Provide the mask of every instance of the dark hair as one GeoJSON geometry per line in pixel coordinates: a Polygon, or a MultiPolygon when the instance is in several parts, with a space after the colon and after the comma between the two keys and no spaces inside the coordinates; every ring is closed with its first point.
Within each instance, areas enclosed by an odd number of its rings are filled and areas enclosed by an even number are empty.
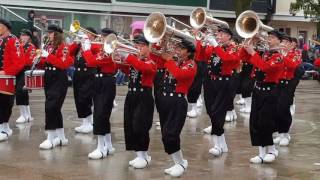
{"type": "Polygon", "coordinates": [[[54,33],[54,39],[52,43],[54,47],[54,49],[57,49],[63,42],[64,44],[64,40],[63,33],[56,32],[52,32],[54,33]]]}
{"type": "Polygon", "coordinates": [[[193,60],[195,55],[194,52],[191,52],[189,51],[187,52],[191,54],[188,56],[188,59],[192,59],[193,60]]]}

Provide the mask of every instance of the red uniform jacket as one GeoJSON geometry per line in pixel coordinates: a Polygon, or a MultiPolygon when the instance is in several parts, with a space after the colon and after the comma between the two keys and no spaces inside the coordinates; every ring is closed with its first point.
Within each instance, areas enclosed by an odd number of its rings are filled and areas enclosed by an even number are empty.
{"type": "Polygon", "coordinates": [[[250,58],[250,62],[255,68],[255,73],[260,72],[262,72],[264,75],[263,79],[257,79],[257,81],[261,81],[267,83],[278,83],[281,77],[281,74],[284,67],[283,59],[282,55],[278,52],[275,52],[267,51],[263,54],[262,58],[259,54],[260,53],[256,53],[250,58]]]}
{"type": "Polygon", "coordinates": [[[63,70],[68,68],[72,65],[74,61],[74,57],[71,56],[69,51],[69,47],[65,44],[60,44],[57,49],[54,49],[53,46],[49,45],[48,44],[45,48],[45,50],[49,52],[49,54],[47,58],[42,58],[40,62],[41,64],[45,64],[45,62],[46,62],[59,69],[63,70]]]}
{"type": "Polygon", "coordinates": [[[319,58],[314,61],[314,65],[317,67],[320,67],[320,58],[319,58]]]}
{"type": "Polygon", "coordinates": [[[180,93],[187,94],[189,89],[190,88],[192,84],[197,71],[197,66],[193,60],[189,60],[185,61],[180,65],[178,65],[176,61],[172,60],[170,60],[165,63],[165,67],[170,74],[172,75],[177,82],[175,91],[176,93],[180,93]]]}
{"type": "Polygon", "coordinates": [[[195,57],[195,61],[200,62],[200,61],[207,62],[206,53],[206,46],[202,46],[202,41],[198,40],[196,40],[196,44],[195,57]]]}
{"type": "MultiPolygon", "coordinates": [[[[69,51],[71,56],[77,56],[77,50],[79,46],[81,47],[81,44],[78,44],[74,42],[75,43],[70,44],[69,47],[69,51]]],[[[91,50],[94,55],[99,53],[101,49],[101,45],[99,44],[91,44],[91,50]]],[[[82,49],[83,48],[79,48],[81,49],[79,50],[83,52],[82,49]]]]}
{"type": "Polygon", "coordinates": [[[0,37],[0,46],[5,48],[2,49],[3,54],[0,54],[0,56],[2,56],[3,60],[2,58],[3,67],[0,67],[0,71],[1,69],[6,73],[4,74],[14,76],[17,74],[24,68],[25,64],[25,60],[23,50],[23,48],[20,44],[18,39],[13,35],[10,35],[6,37],[0,37]],[[3,39],[6,39],[6,43],[5,45],[1,44],[4,43],[5,40],[3,39]]]}
{"type": "MultiPolygon", "coordinates": [[[[150,57],[143,61],[138,59],[139,58],[135,56],[130,54],[127,58],[126,61],[134,69],[142,74],[141,81],[141,85],[144,87],[152,87],[153,85],[153,81],[156,74],[156,70],[157,68],[155,63],[150,57]]],[[[124,70],[124,72],[128,72],[128,70],[124,70]]],[[[130,73],[129,76],[131,76],[130,73]]]]}
{"type": "Polygon", "coordinates": [[[282,71],[281,78],[282,79],[290,80],[294,78],[294,74],[296,69],[301,63],[301,53],[299,51],[291,50],[290,50],[284,58],[284,70],[282,71]]]}
{"type": "Polygon", "coordinates": [[[106,56],[104,52],[102,50],[98,53],[94,55],[92,51],[93,50],[87,50],[82,53],[82,55],[87,63],[88,67],[98,67],[100,72],[103,73],[109,74],[113,74],[116,72],[117,68],[117,67],[113,60],[111,56],[106,56]]]}
{"type": "Polygon", "coordinates": [[[25,60],[25,66],[32,66],[34,58],[35,58],[36,54],[36,47],[31,43],[27,43],[29,44],[24,46],[27,46],[27,49],[24,50],[25,56],[24,54],[25,60]]]}
{"type": "MultiPolygon", "coordinates": [[[[150,59],[151,59],[156,63],[157,67],[157,69],[164,69],[165,60],[163,59],[162,59],[161,55],[157,55],[153,53],[150,53],[150,59]]],[[[153,44],[152,47],[157,50],[160,50],[161,48],[161,47],[155,44],[153,44]]]]}
{"type": "Polygon", "coordinates": [[[232,72],[237,69],[240,65],[240,59],[239,54],[237,51],[236,47],[232,45],[228,45],[227,47],[221,47],[219,46],[214,48],[213,46],[208,46],[206,49],[206,58],[209,58],[208,65],[209,63],[209,74],[212,76],[230,76],[234,73],[232,72]]]}

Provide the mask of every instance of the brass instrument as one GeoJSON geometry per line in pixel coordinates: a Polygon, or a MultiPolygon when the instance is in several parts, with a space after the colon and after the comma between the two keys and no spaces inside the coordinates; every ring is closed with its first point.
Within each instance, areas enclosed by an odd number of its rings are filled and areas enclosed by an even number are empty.
{"type": "Polygon", "coordinates": [[[181,42],[181,38],[182,38],[190,42],[195,43],[195,38],[189,34],[186,33],[182,31],[178,30],[167,24],[167,22],[165,16],[161,13],[157,12],[149,15],[145,23],[143,31],[146,39],[151,43],[159,43],[159,42],[163,43],[165,47],[163,49],[156,51],[158,52],[152,51],[157,54],[161,54],[163,52],[167,52],[174,53],[176,45],[181,42]]]}
{"type": "Polygon", "coordinates": [[[193,28],[197,31],[195,35],[196,39],[198,40],[202,40],[208,35],[213,35],[218,29],[218,27],[225,27],[229,28],[229,26],[227,22],[212,17],[207,14],[204,8],[197,8],[193,10],[190,16],[190,23],[193,28]],[[202,33],[201,30],[201,29],[205,27],[207,29],[206,32],[202,33]]]}
{"type": "Polygon", "coordinates": [[[264,36],[267,34],[265,33],[273,30],[275,29],[271,27],[263,24],[258,16],[254,11],[248,10],[243,12],[242,12],[236,20],[236,30],[239,35],[244,38],[251,38],[260,32],[261,35],[264,36]]]}
{"type": "Polygon", "coordinates": [[[82,27],[81,26],[80,22],[77,20],[75,20],[71,23],[70,28],[70,32],[78,34],[80,32],[84,33],[88,33],[98,37],[100,37],[100,35],[94,33],[82,27]]]}

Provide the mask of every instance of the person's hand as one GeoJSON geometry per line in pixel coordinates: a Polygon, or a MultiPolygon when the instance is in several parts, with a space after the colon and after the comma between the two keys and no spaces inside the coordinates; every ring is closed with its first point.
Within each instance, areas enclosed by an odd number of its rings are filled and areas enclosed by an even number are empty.
{"type": "Polygon", "coordinates": [[[5,75],[5,72],[4,71],[0,71],[0,75],[5,75]]]}
{"type": "Polygon", "coordinates": [[[214,36],[206,36],[205,38],[205,42],[208,42],[210,46],[211,44],[213,47],[217,47],[218,46],[218,42],[216,40],[214,36]]]}
{"type": "Polygon", "coordinates": [[[164,61],[173,60],[173,56],[170,54],[165,52],[161,54],[162,59],[166,60],[164,61]]]}
{"type": "Polygon", "coordinates": [[[91,49],[91,43],[89,39],[83,39],[81,42],[82,49],[85,51],[87,51],[91,49]]]}
{"type": "Polygon", "coordinates": [[[41,51],[41,57],[47,58],[49,54],[48,51],[47,51],[43,49],[41,51]]]}

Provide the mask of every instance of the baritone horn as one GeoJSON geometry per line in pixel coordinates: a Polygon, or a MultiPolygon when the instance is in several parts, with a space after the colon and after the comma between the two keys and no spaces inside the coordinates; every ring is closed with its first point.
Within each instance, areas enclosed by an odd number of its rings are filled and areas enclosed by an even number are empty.
{"type": "Polygon", "coordinates": [[[131,54],[138,54],[139,52],[139,50],[131,46],[127,45],[126,45],[123,43],[119,42],[118,37],[114,34],[110,34],[105,38],[104,45],[104,52],[108,54],[111,54],[117,52],[115,51],[122,52],[123,52],[131,54]]]}
{"type": "Polygon", "coordinates": [[[165,17],[162,13],[156,12],[149,15],[144,25],[144,29],[143,30],[145,38],[151,43],[158,43],[161,41],[165,44],[164,48],[159,51],[154,53],[160,54],[162,52],[174,52],[177,43],[181,42],[181,38],[182,38],[190,42],[195,43],[195,38],[187,33],[184,32],[176,29],[169,25],[168,25],[165,17]]]}
{"type": "Polygon", "coordinates": [[[248,10],[243,12],[242,12],[236,20],[236,30],[239,35],[244,38],[251,38],[260,32],[264,37],[267,34],[264,32],[268,32],[273,30],[275,29],[271,27],[263,24],[258,16],[254,11],[248,10]]]}
{"type": "Polygon", "coordinates": [[[210,34],[214,34],[215,32],[220,26],[223,27],[229,28],[229,27],[228,23],[222,20],[217,19],[212,17],[207,14],[204,8],[198,7],[193,10],[190,16],[190,23],[193,28],[197,31],[195,35],[196,39],[199,40],[203,40],[205,37],[206,36],[210,34]],[[206,32],[202,33],[201,30],[201,29],[205,27],[207,27],[206,32]]]}

